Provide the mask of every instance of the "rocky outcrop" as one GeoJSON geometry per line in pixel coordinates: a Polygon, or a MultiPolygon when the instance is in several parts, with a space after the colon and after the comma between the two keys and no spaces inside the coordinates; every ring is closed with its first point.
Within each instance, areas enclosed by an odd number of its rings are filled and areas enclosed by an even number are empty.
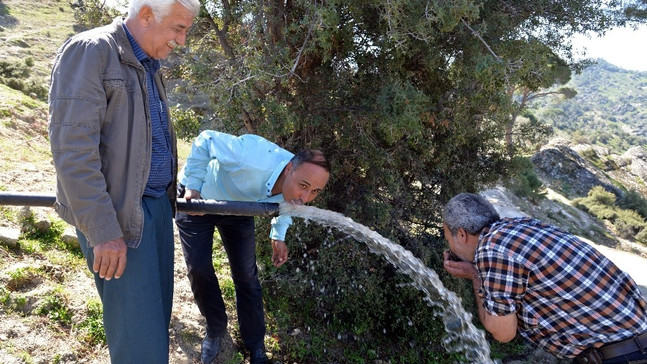
{"type": "Polygon", "coordinates": [[[631,148],[624,153],[621,157],[624,161],[627,161],[629,165],[626,168],[626,170],[644,184],[647,180],[647,152],[641,147],[637,146],[631,148]]]}
{"type": "Polygon", "coordinates": [[[531,158],[535,166],[536,172],[548,187],[560,191],[569,198],[584,197],[588,194],[589,190],[595,186],[601,186],[619,197],[624,196],[624,191],[614,185],[610,178],[605,175],[602,171],[571,148],[565,140],[557,139],[545,146],[531,158]]]}

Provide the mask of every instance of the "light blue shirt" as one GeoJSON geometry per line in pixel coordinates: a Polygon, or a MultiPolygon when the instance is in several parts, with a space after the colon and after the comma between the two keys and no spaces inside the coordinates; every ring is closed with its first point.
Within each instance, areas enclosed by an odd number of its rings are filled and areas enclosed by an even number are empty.
{"type": "MultiPolygon", "coordinates": [[[[202,132],[195,140],[185,166],[179,174],[179,182],[189,189],[200,191],[202,198],[230,201],[284,202],[282,193],[271,197],[271,190],[283,170],[294,154],[257,135],[251,134],[236,136],[215,131],[209,130],[202,132]]],[[[290,216],[281,215],[272,219],[271,239],[284,241],[286,232],[292,221],[290,216]]]]}

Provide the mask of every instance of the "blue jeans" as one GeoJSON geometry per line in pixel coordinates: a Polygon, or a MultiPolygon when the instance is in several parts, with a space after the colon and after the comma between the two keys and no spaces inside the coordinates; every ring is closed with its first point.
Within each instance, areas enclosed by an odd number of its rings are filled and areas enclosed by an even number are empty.
{"type": "Polygon", "coordinates": [[[127,262],[125,270],[121,278],[107,281],[99,277],[92,269],[94,258],[93,249],[88,246],[86,237],[77,230],[80,245],[90,270],[94,275],[96,286],[103,305],[103,320],[111,362],[115,364],[139,364],[148,363],[153,364],[168,363],[169,329],[172,306],[174,261],[174,247],[172,210],[169,198],[165,195],[159,198],[143,197],[142,204],[145,218],[141,244],[136,248],[129,248],[127,254],[127,262]]]}
{"type": "Polygon", "coordinates": [[[241,336],[247,349],[253,351],[262,347],[265,333],[265,325],[262,298],[262,291],[257,272],[255,251],[254,218],[245,216],[211,215],[196,216],[177,212],[176,219],[192,291],[196,302],[207,323],[207,334],[212,337],[222,336],[226,332],[227,318],[225,306],[212,261],[214,232],[217,228],[228,256],[233,280],[235,287],[238,320],[241,336]]]}

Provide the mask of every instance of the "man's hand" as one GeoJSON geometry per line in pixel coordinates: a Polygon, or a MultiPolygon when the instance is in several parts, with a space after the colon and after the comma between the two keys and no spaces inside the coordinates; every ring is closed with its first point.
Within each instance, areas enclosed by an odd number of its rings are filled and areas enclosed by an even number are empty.
{"type": "Polygon", "coordinates": [[[272,245],[273,253],[272,257],[272,261],[275,267],[279,267],[283,265],[287,261],[288,255],[288,250],[287,246],[284,241],[281,241],[272,239],[271,243],[272,245]]]}
{"type": "Polygon", "coordinates": [[[94,272],[99,274],[100,278],[110,280],[114,277],[115,279],[119,279],[122,275],[125,269],[127,260],[127,247],[123,238],[119,238],[94,247],[93,249],[94,255],[94,259],[93,268],[94,272]]]}
{"type": "Polygon", "coordinates": [[[456,277],[462,278],[466,278],[472,280],[476,277],[478,277],[478,273],[473,263],[465,261],[457,261],[453,259],[452,254],[449,250],[444,250],[444,267],[447,272],[456,277]]]}
{"type": "MultiPolygon", "coordinates": [[[[186,189],[183,196],[187,201],[188,202],[192,199],[201,199],[201,195],[199,191],[190,189],[186,189]]],[[[204,213],[188,212],[187,214],[189,215],[200,216],[205,215],[204,213]]]]}

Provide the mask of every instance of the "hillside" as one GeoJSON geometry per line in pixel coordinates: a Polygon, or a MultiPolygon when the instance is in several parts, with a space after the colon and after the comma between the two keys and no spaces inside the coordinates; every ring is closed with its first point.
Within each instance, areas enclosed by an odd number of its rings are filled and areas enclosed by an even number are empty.
{"type": "Polygon", "coordinates": [[[578,143],[594,144],[609,148],[620,155],[632,146],[647,146],[647,72],[640,72],[624,70],[599,59],[597,63],[585,69],[579,74],[575,74],[565,86],[574,88],[578,93],[574,98],[566,100],[554,98],[540,98],[532,104],[530,110],[543,122],[553,126],[558,136],[563,136],[578,143]]]}
{"type": "Polygon", "coordinates": [[[56,3],[32,1],[2,1],[0,6],[0,77],[5,82],[0,82],[0,169],[2,173],[0,179],[0,189],[11,191],[53,191],[52,166],[48,163],[43,165],[42,160],[48,160],[49,148],[46,141],[47,125],[46,86],[49,82],[50,64],[60,43],[74,32],[73,20],[70,16],[69,5],[61,2],[67,10],[56,3]],[[10,88],[6,84],[13,84],[15,88],[10,88]],[[30,174],[26,180],[25,172],[30,174]],[[41,24],[50,24],[46,28],[41,24]],[[24,92],[15,89],[22,88],[24,92]],[[36,96],[33,91],[38,91],[36,96]]]}
{"type": "MultiPolygon", "coordinates": [[[[0,229],[23,230],[19,241],[0,243],[0,363],[109,363],[108,353],[100,333],[98,297],[84,261],[68,236],[75,234],[47,208],[32,208],[30,213],[20,208],[0,206],[0,229]]],[[[5,69],[29,70],[28,75],[23,74],[23,92],[0,83],[0,190],[14,192],[31,192],[53,194],[55,186],[55,176],[47,136],[47,103],[42,91],[49,81],[49,69],[57,48],[67,37],[77,32],[69,0],[0,0],[0,62],[5,62],[5,69]]],[[[631,258],[647,258],[647,251],[642,247],[616,238],[603,223],[576,209],[557,187],[551,185],[547,199],[532,201],[515,197],[503,189],[489,190],[489,197],[501,208],[513,214],[528,214],[574,230],[604,232],[606,238],[596,242],[633,252],[631,258]]],[[[633,89],[625,95],[609,88],[604,96],[596,96],[595,76],[591,74],[581,87],[588,87],[586,103],[609,105],[607,109],[591,109],[581,113],[600,121],[599,128],[606,128],[605,120],[616,114],[616,123],[623,125],[610,131],[626,130],[637,138],[644,136],[645,96],[631,95],[646,87],[642,76],[615,70],[623,78],[605,78],[604,85],[629,83],[633,89]],[[638,112],[620,114],[613,104],[633,105],[638,112]]],[[[176,245],[174,307],[171,325],[171,364],[198,363],[204,323],[192,299],[180,247],[176,245]]],[[[308,330],[297,327],[282,327],[272,321],[266,339],[273,362],[295,362],[293,353],[285,352],[279,338],[286,336],[301,337],[308,330]]],[[[229,309],[231,337],[227,338],[221,360],[227,363],[245,363],[235,322],[234,299],[230,295],[227,299],[229,309]]],[[[557,363],[555,359],[545,355],[533,356],[531,348],[515,343],[510,351],[518,351],[505,359],[503,363],[557,363]]],[[[180,161],[187,156],[189,145],[180,141],[180,161]]],[[[222,264],[222,281],[229,284],[226,260],[222,264]]],[[[634,267],[644,266],[645,260],[634,261],[623,257],[634,267]]],[[[584,123],[562,128],[566,131],[582,128],[590,123],[584,123]]],[[[343,354],[345,343],[339,339],[339,348],[330,348],[343,354]]],[[[571,108],[581,107],[575,102],[571,108]]]]}

